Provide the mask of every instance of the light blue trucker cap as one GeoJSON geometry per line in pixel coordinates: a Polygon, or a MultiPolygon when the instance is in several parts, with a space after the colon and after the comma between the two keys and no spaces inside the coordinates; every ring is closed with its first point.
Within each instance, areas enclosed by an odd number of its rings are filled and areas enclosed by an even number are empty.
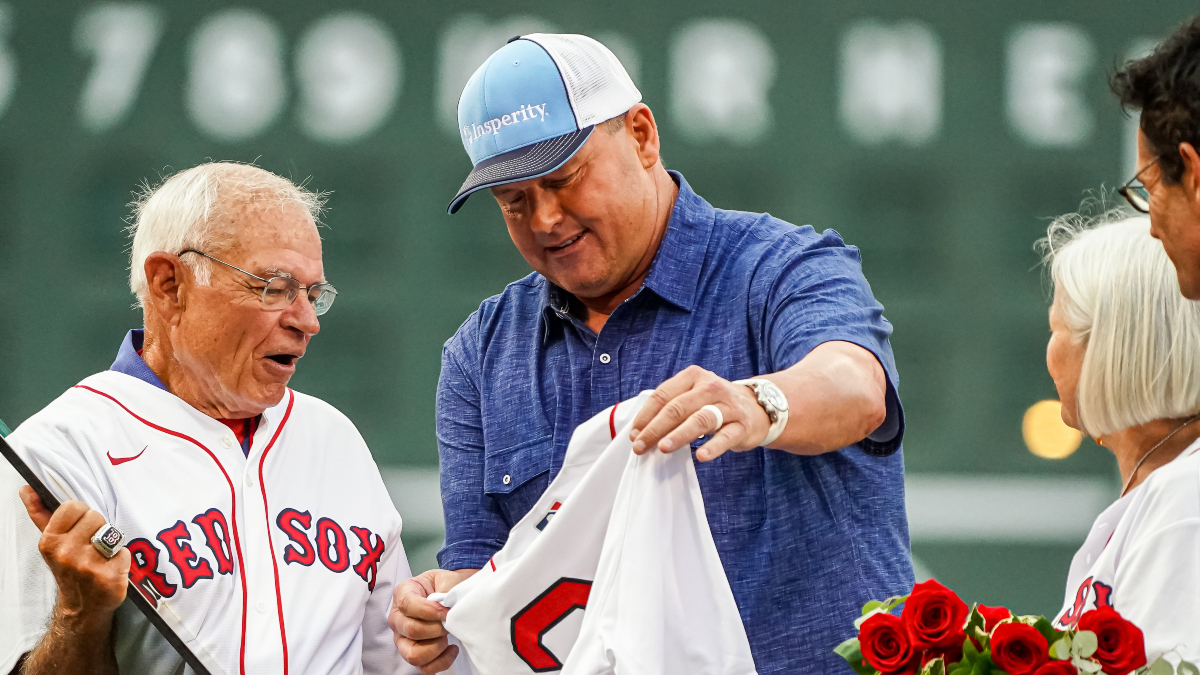
{"type": "Polygon", "coordinates": [[[471,76],[460,97],[458,111],[459,131],[466,151],[474,167],[447,209],[454,214],[473,192],[499,185],[534,178],[553,172],[570,159],[587,140],[596,124],[623,114],[642,99],[640,93],[617,58],[598,41],[580,34],[536,34],[515,37],[494,53],[471,76]]]}

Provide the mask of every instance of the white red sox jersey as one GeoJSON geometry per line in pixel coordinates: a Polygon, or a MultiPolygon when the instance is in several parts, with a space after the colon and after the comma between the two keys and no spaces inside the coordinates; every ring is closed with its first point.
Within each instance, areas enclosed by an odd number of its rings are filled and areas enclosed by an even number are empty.
{"type": "Polygon", "coordinates": [[[431,597],[450,608],[445,626],[463,650],[450,672],[460,675],[519,675],[560,671],[565,675],[749,675],[756,672],[742,622],[710,532],[690,452],[633,454],[628,432],[649,391],[590,418],[573,432],[561,470],[531,511],[513,528],[506,544],[483,569],[447,593],[431,597]]]}
{"type": "Polygon", "coordinates": [[[1152,472],[1143,483],[1099,514],[1084,544],[1075,555],[1070,568],[1064,606],[1054,621],[1061,630],[1075,626],[1084,612],[1109,605],[1142,630],[1148,659],[1152,661],[1162,654],[1194,661],[1200,658],[1200,440],[1195,441],[1174,460],[1152,472]]]}
{"type": "MultiPolygon", "coordinates": [[[[279,404],[265,411],[246,455],[228,428],[166,391],[130,375],[109,371],[87,378],[20,426],[8,440],[57,497],[84,501],[125,533],[132,560],[130,575],[143,594],[212,672],[230,675],[253,673],[373,674],[411,672],[394,647],[387,617],[393,585],[411,575],[400,538],[401,523],[366,445],[351,422],[329,404],[289,389],[279,404]]],[[[142,617],[125,605],[116,618],[116,653],[121,672],[140,674],[191,672],[142,617]]]]}

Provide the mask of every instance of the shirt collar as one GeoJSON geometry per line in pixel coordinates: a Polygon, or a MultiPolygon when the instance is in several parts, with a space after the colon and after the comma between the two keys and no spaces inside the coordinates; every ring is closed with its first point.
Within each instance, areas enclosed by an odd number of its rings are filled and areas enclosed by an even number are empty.
{"type": "Polygon", "coordinates": [[[115,360],[109,370],[131,376],[166,391],[166,387],[141,357],[139,353],[144,343],[144,329],[133,329],[128,332],[121,345],[115,360]]]}
{"type": "MultiPolygon", "coordinates": [[[[667,171],[680,187],[667,229],[644,285],[666,301],[688,312],[692,311],[708,244],[715,218],[715,209],[692,190],[684,177],[677,171],[667,171]]],[[[543,279],[543,290],[541,296],[543,326],[542,331],[543,343],[548,336],[552,316],[565,319],[569,309],[569,293],[543,279]]]]}

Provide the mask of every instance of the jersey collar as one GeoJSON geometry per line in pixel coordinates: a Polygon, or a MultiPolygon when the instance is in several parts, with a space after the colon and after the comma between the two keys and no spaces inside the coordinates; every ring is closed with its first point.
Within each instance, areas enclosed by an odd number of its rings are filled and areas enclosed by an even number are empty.
{"type": "Polygon", "coordinates": [[[109,370],[127,375],[143,381],[165,391],[168,391],[166,387],[140,356],[140,352],[144,343],[144,329],[134,329],[127,332],[116,357],[109,370]]]}

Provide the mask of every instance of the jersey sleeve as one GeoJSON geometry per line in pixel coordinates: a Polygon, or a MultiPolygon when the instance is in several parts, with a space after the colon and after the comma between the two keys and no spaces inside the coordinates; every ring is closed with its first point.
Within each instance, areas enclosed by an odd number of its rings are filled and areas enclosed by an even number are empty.
{"type": "Polygon", "coordinates": [[[436,428],[439,452],[441,492],[446,531],[444,545],[437,555],[440,568],[451,570],[482,567],[492,555],[502,547],[508,535],[509,528],[497,504],[484,492],[484,440],[480,401],[480,392],[465,364],[471,361],[462,354],[468,325],[464,327],[444,348],[436,402],[436,428]]]}
{"type": "Polygon", "coordinates": [[[892,329],[861,270],[861,261],[857,248],[845,245],[838,233],[830,229],[817,236],[805,227],[786,234],[760,265],[756,273],[754,297],[764,298],[761,304],[762,325],[758,327],[759,340],[768,358],[771,373],[792,367],[819,345],[832,341],[849,342],[869,351],[878,360],[886,375],[886,420],[878,429],[858,444],[867,454],[887,456],[899,448],[903,434],[903,412],[897,392],[898,376],[889,339],[892,329]]]}
{"type": "Polygon", "coordinates": [[[1175,522],[1136,539],[1133,545],[1125,551],[1116,571],[1112,604],[1123,617],[1138,626],[1144,634],[1146,652],[1151,661],[1161,654],[1177,648],[1181,657],[1193,661],[1200,659],[1200,620],[1200,577],[1195,571],[1200,565],[1200,518],[1193,517],[1175,522]]]}
{"type": "Polygon", "coordinates": [[[376,584],[366,605],[362,629],[362,659],[364,675],[408,675],[419,671],[403,661],[393,640],[393,634],[388,624],[388,618],[393,592],[396,585],[412,576],[407,558],[400,535],[399,527],[385,542],[385,551],[379,567],[376,584]]]}

